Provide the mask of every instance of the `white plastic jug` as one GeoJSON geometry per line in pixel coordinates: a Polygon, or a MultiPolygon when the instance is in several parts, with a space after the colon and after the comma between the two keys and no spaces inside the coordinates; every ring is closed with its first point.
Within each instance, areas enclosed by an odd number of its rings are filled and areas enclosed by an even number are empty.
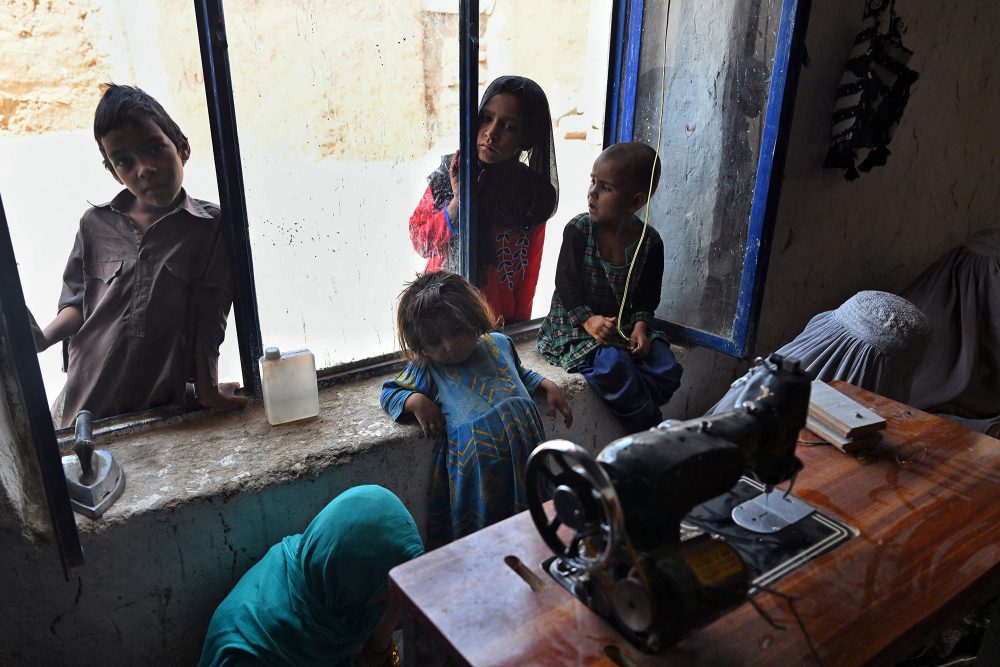
{"type": "Polygon", "coordinates": [[[259,361],[262,381],[262,390],[267,420],[272,426],[301,419],[317,416],[319,412],[318,389],[314,355],[309,350],[298,350],[282,353],[275,347],[268,347],[259,361]]]}

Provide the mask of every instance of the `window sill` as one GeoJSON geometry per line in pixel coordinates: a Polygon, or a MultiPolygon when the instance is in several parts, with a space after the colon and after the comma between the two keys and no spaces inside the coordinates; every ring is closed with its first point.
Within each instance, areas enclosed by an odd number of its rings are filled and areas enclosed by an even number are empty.
{"type": "MultiPolygon", "coordinates": [[[[115,524],[143,514],[177,510],[186,504],[222,499],[223,503],[241,493],[258,493],[268,487],[331,474],[359,483],[379,483],[397,492],[409,506],[420,526],[424,526],[433,443],[422,436],[417,423],[394,424],[380,406],[378,398],[385,375],[344,381],[320,389],[320,416],[274,427],[268,424],[260,401],[240,410],[220,412],[197,411],[168,417],[154,428],[136,424],[102,424],[94,436],[96,448],[110,450],[125,472],[126,486],[122,495],[102,517],[93,521],[77,514],[77,523],[82,532],[103,532],[115,524]],[[369,458],[368,465],[358,465],[359,460],[369,458]]],[[[574,428],[568,430],[560,419],[553,423],[545,419],[549,438],[567,438],[594,451],[621,434],[617,425],[580,375],[569,374],[549,364],[536,352],[533,338],[516,344],[523,363],[559,384],[575,412],[574,428]]],[[[63,455],[71,452],[71,438],[63,440],[63,455]]]]}

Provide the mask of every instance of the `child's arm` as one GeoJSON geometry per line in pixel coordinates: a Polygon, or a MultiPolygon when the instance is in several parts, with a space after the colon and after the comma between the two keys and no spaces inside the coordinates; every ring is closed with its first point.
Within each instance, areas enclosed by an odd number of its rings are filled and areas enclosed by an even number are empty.
{"type": "Polygon", "coordinates": [[[426,370],[422,365],[410,362],[396,378],[384,382],[380,400],[382,406],[394,421],[399,421],[406,415],[412,413],[420,425],[425,437],[436,438],[446,432],[446,424],[443,414],[435,401],[436,391],[426,370]]]}
{"type": "MultiPolygon", "coordinates": [[[[422,257],[442,256],[446,253],[449,240],[456,232],[459,207],[459,188],[458,165],[459,155],[457,151],[452,157],[449,164],[448,173],[450,184],[450,193],[438,194],[437,198],[429,185],[409,221],[410,238],[415,251],[422,257]]],[[[482,188],[484,172],[480,172],[478,184],[482,188]]]]}
{"type": "Polygon", "coordinates": [[[430,186],[428,187],[409,220],[409,229],[411,241],[414,249],[421,257],[428,258],[433,256],[445,254],[448,242],[454,232],[451,218],[447,212],[447,207],[435,210],[434,199],[430,186]]]}
{"type": "Polygon", "coordinates": [[[548,406],[547,416],[554,421],[556,416],[557,411],[563,415],[565,424],[567,428],[571,427],[573,423],[573,415],[571,409],[558,386],[550,380],[546,378],[539,384],[538,389],[545,392],[548,406]]]}
{"type": "Polygon", "coordinates": [[[556,289],[572,323],[585,329],[588,334],[603,344],[610,344],[615,330],[616,318],[595,314],[587,302],[583,274],[583,259],[586,249],[586,238],[574,224],[570,223],[565,228],[557,264],[555,281],[556,289]]]}
{"type": "Polygon", "coordinates": [[[633,300],[636,310],[632,316],[633,324],[629,342],[631,354],[638,358],[643,358],[648,354],[650,346],[648,335],[648,325],[652,320],[659,303],[662,286],[662,278],[664,266],[664,251],[662,241],[658,235],[653,235],[650,240],[650,245],[645,264],[639,278],[633,300]]]}
{"type": "Polygon", "coordinates": [[[446,422],[442,412],[438,405],[425,394],[414,392],[405,400],[404,409],[412,413],[418,421],[425,437],[435,439],[446,433],[446,422]]]}
{"type": "Polygon", "coordinates": [[[36,323],[32,330],[37,353],[43,351],[52,345],[76,334],[82,326],[85,279],[83,270],[84,246],[79,230],[63,273],[63,288],[59,299],[57,316],[40,332],[36,323]]]}
{"type": "Polygon", "coordinates": [[[557,411],[563,415],[566,426],[571,428],[573,421],[573,414],[560,389],[555,383],[536,372],[523,366],[520,360],[512,341],[504,335],[515,365],[516,370],[529,393],[533,395],[540,391],[545,393],[548,406],[547,415],[551,421],[555,419],[557,411]]]}
{"type": "Polygon", "coordinates": [[[33,323],[32,331],[37,352],[42,352],[54,344],[77,333],[83,324],[83,314],[77,306],[66,306],[60,310],[56,317],[43,330],[39,329],[37,323],[33,323]]]}
{"type": "MultiPolygon", "coordinates": [[[[233,297],[231,263],[224,237],[220,236],[215,245],[214,253],[203,278],[195,309],[194,334],[194,367],[195,391],[199,405],[210,408],[225,408],[238,407],[249,403],[249,398],[234,394],[240,385],[236,382],[218,383],[218,363],[219,349],[225,337],[226,324],[233,297]]],[[[220,219],[216,224],[222,224],[220,219]]]]}

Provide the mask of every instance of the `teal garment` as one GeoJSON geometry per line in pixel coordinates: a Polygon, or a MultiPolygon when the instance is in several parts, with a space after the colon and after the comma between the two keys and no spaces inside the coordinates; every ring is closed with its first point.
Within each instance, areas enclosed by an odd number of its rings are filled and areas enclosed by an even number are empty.
{"type": "Polygon", "coordinates": [[[430,547],[435,548],[527,509],[527,489],[524,478],[527,458],[535,447],[545,439],[544,427],[532,395],[544,379],[541,375],[523,367],[510,338],[499,333],[481,335],[476,351],[460,366],[437,365],[430,361],[412,362],[394,379],[383,383],[381,402],[393,419],[398,420],[405,414],[404,403],[415,392],[425,394],[440,407],[447,423],[447,434],[435,443],[429,510],[428,541],[430,547]]]}
{"type": "Polygon", "coordinates": [[[369,485],[352,488],[331,501],[313,520],[302,534],[284,538],[244,575],[216,610],[210,623],[199,663],[200,667],[262,664],[352,666],[355,654],[374,629],[388,605],[374,600],[386,590],[390,569],[425,552],[414,521],[401,501],[391,492],[379,486],[369,485]]]}

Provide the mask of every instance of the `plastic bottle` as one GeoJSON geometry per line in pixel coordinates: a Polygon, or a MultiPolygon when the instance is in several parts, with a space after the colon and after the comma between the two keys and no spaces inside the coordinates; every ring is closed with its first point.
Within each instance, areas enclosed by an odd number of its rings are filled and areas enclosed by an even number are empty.
{"type": "Polygon", "coordinates": [[[275,347],[268,347],[259,361],[262,381],[262,390],[267,420],[272,426],[301,419],[317,416],[319,412],[318,389],[314,355],[309,350],[298,350],[282,353],[275,347]]]}

